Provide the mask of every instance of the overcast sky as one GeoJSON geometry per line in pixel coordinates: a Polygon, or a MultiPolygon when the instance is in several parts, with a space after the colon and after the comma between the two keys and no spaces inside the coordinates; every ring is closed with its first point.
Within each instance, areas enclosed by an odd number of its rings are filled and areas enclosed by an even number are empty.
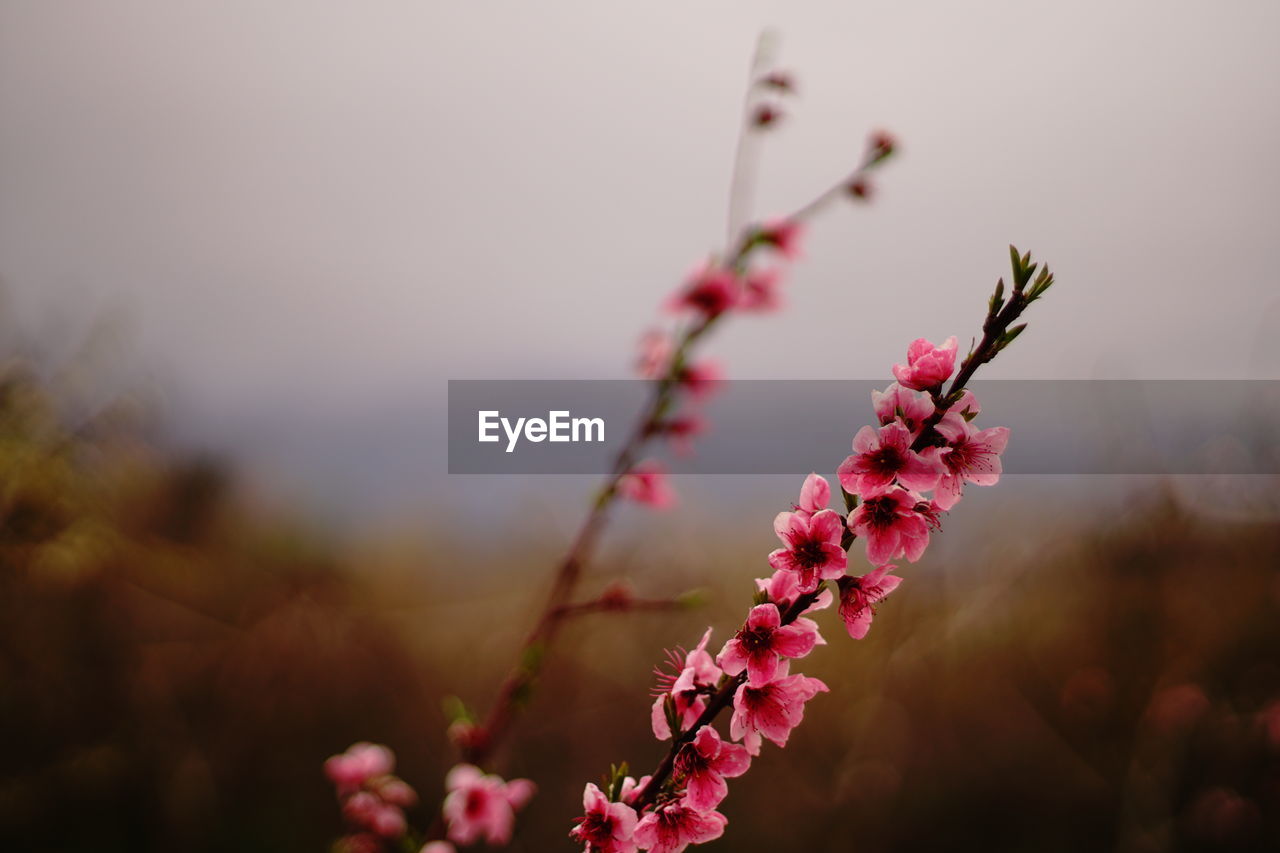
{"type": "Polygon", "coordinates": [[[689,265],[721,239],[729,165],[747,63],[758,32],[772,26],[802,90],[784,126],[765,143],[760,213],[791,209],[849,169],[873,127],[899,135],[904,153],[884,170],[875,205],[834,207],[814,228],[781,315],[733,322],[711,345],[737,378],[880,377],[914,336],[972,335],[1011,241],[1052,262],[1061,284],[1033,316],[1033,328],[988,377],[1277,378],[1280,310],[1274,252],[1280,201],[1280,4],[1261,2],[768,3],[430,2],[51,2],[4,0],[0,4],[0,282],[32,329],[63,330],[66,318],[123,317],[132,358],[154,374],[174,410],[204,423],[207,434],[266,419],[299,430],[357,414],[441,408],[447,378],[625,376],[636,336],[689,265]]]}

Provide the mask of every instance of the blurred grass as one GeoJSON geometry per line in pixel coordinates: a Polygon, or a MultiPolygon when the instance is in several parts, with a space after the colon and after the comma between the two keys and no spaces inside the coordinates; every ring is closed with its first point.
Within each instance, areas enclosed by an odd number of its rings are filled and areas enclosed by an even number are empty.
{"type": "MultiPolygon", "coordinates": [[[[0,725],[6,736],[0,775],[0,850],[317,851],[341,830],[319,762],[358,739],[383,741],[398,751],[401,774],[432,803],[448,763],[441,699],[450,692],[483,706],[528,624],[560,542],[549,533],[456,528],[352,543],[256,504],[221,463],[161,454],[131,420],[108,410],[70,426],[43,381],[15,362],[0,377],[0,725]]],[[[987,529],[979,544],[942,566],[935,555],[914,568],[863,643],[849,641],[830,612],[822,621],[828,640],[802,667],[830,684],[785,752],[769,748],[724,804],[732,823],[723,850],[1280,850],[1280,529],[1274,520],[1226,521],[1194,514],[1169,490],[1137,496],[1114,518],[1086,523],[1007,506],[994,517],[962,521],[987,529]]],[[[596,590],[616,573],[635,578],[645,596],[709,586],[713,603],[698,612],[586,617],[567,631],[501,770],[538,779],[542,792],[524,816],[515,850],[571,849],[565,836],[584,784],[620,758],[647,769],[661,754],[648,731],[649,671],[664,646],[692,643],[709,623],[721,642],[742,611],[770,543],[767,523],[738,539],[732,530],[673,535],[657,517],[645,532],[614,538],[587,583],[596,590]]]]}

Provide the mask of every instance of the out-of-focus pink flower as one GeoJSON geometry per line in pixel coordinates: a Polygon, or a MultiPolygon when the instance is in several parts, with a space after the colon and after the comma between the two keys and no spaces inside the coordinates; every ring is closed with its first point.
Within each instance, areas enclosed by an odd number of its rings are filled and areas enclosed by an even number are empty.
{"type": "Polygon", "coordinates": [[[687,779],[686,803],[697,811],[707,812],[716,808],[729,792],[725,779],[740,776],[749,769],[751,759],[745,747],[724,741],[712,726],[703,726],[693,740],[682,746],[676,757],[674,771],[687,779]]]}
{"type": "Polygon", "coordinates": [[[744,310],[759,312],[767,312],[776,310],[782,305],[780,292],[782,280],[780,272],[774,269],[752,270],[744,277],[740,306],[744,310]]]}
{"type": "Polygon", "coordinates": [[[619,478],[616,488],[619,495],[633,501],[660,509],[672,506],[675,502],[675,492],[671,487],[664,468],[655,461],[641,462],[619,478]]]}
{"type": "Polygon", "coordinates": [[[821,510],[810,515],[806,512],[782,512],[777,515],[774,522],[774,530],[786,547],[773,551],[768,557],[771,568],[796,572],[801,592],[809,592],[815,589],[821,580],[843,576],[847,563],[847,557],[840,545],[843,528],[840,515],[831,510],[821,510]]]}
{"type": "Polygon", "coordinates": [[[677,380],[680,386],[689,392],[690,396],[695,399],[704,399],[717,390],[724,383],[724,372],[719,363],[711,360],[706,360],[696,364],[689,364],[682,367],[678,374],[677,380]]]}
{"type": "Polygon", "coordinates": [[[662,421],[653,428],[656,433],[666,436],[671,442],[672,446],[679,455],[687,455],[692,452],[692,439],[706,431],[708,426],[706,419],[696,414],[680,414],[662,421]]]}
{"type": "Polygon", "coordinates": [[[919,511],[918,506],[923,501],[916,495],[896,486],[878,495],[864,500],[849,516],[848,524],[851,531],[866,540],[868,560],[875,566],[885,565],[892,560],[903,556],[911,562],[917,561],[927,547],[929,539],[929,516],[919,511]]]}
{"type": "Polygon", "coordinates": [[[373,779],[390,774],[394,769],[395,758],[391,750],[384,746],[360,741],[348,748],[344,753],[330,757],[324,764],[324,769],[327,776],[334,784],[340,795],[353,792],[361,788],[373,779]]]}
{"type": "Polygon", "coordinates": [[[456,849],[453,844],[446,841],[434,841],[428,843],[421,849],[420,853],[456,853],[456,849]]]}
{"type": "Polygon", "coordinates": [[[634,853],[636,847],[633,837],[638,818],[634,810],[623,802],[611,802],[595,784],[588,783],[585,789],[583,802],[585,813],[569,834],[572,839],[585,845],[585,853],[634,853]]]}
{"type": "Polygon", "coordinates": [[[359,791],[346,799],[342,807],[343,817],[353,826],[367,830],[381,837],[393,839],[403,835],[407,827],[403,812],[398,806],[385,802],[377,795],[369,791],[359,791]]]}
{"type": "Polygon", "coordinates": [[[787,259],[794,260],[800,256],[802,239],[804,232],[803,224],[796,220],[776,219],[764,223],[759,230],[759,239],[764,243],[774,248],[787,259]]]}
{"type": "Polygon", "coordinates": [[[805,703],[819,692],[828,692],[828,687],[821,680],[801,675],[788,675],[789,661],[783,661],[778,669],[778,678],[761,686],[745,682],[735,692],[734,709],[730,724],[730,732],[733,739],[741,741],[751,755],[759,755],[762,736],[784,748],[792,729],[802,723],[805,703]]]}
{"type": "Polygon", "coordinates": [[[888,563],[860,577],[846,577],[839,579],[840,597],[839,612],[849,634],[854,639],[863,639],[868,632],[874,616],[874,607],[898,586],[902,579],[890,573],[897,567],[888,563]]]}
{"type": "Polygon", "coordinates": [[[414,789],[401,779],[391,776],[373,782],[373,790],[384,802],[401,807],[413,807],[418,801],[418,797],[414,789]]]}
{"type": "Polygon", "coordinates": [[[893,383],[883,392],[872,390],[872,398],[875,413],[883,426],[898,420],[911,432],[913,438],[918,436],[925,422],[935,412],[935,406],[927,395],[910,390],[897,383],[893,383]]]}
{"type": "Polygon", "coordinates": [[[464,846],[475,843],[482,838],[492,845],[504,845],[510,840],[516,812],[531,798],[536,789],[530,780],[518,779],[505,782],[498,776],[484,773],[478,768],[469,764],[458,764],[450,771],[445,781],[448,793],[441,808],[448,826],[448,836],[451,841],[464,846]]]}
{"type": "Polygon", "coordinates": [[[869,158],[872,162],[882,160],[893,153],[897,144],[896,138],[886,131],[878,130],[871,135],[869,142],[870,153],[869,158]]]}
{"type": "Polygon", "coordinates": [[[674,345],[669,334],[661,330],[651,329],[642,334],[639,344],[639,353],[636,365],[637,373],[643,378],[652,380],[661,378],[666,375],[671,363],[671,358],[674,352],[674,345]]]}
{"type": "Polygon", "coordinates": [[[779,108],[774,105],[768,104],[762,104],[755,109],[752,118],[752,123],[754,127],[760,129],[772,126],[781,120],[784,114],[779,108]]]}
{"type": "Polygon", "coordinates": [[[752,608],[744,625],[733,638],[726,642],[719,656],[719,665],[728,675],[737,675],[745,669],[752,684],[764,684],[774,679],[781,658],[801,658],[808,654],[816,644],[817,629],[810,619],[805,621],[809,624],[794,623],[782,626],[778,606],[772,603],[764,603],[752,608]]]}
{"type": "Polygon", "coordinates": [[[881,427],[878,431],[869,426],[862,427],[853,440],[853,454],[841,463],[836,473],[845,491],[867,498],[881,493],[896,481],[910,490],[923,491],[935,488],[942,474],[938,448],[928,448],[921,453],[911,449],[913,433],[904,425],[895,421],[881,427]]]}
{"type": "Polygon", "coordinates": [[[714,687],[724,673],[706,650],[713,629],[708,628],[695,649],[684,655],[683,662],[678,654],[668,652],[669,666],[675,672],[665,672],[660,669],[655,670],[658,677],[657,694],[651,710],[651,725],[656,738],[663,740],[671,738],[673,734],[665,711],[668,698],[672,701],[678,722],[683,732],[696,722],[706,708],[706,701],[701,689],[714,687]]]}
{"type": "Polygon", "coordinates": [[[696,268],[679,292],[674,295],[669,303],[669,309],[678,310],[693,309],[708,318],[714,318],[737,304],[740,294],[739,282],[733,272],[715,264],[705,263],[696,268]]]}
{"type": "Polygon", "coordinates": [[[912,342],[908,348],[908,365],[894,365],[892,369],[895,377],[900,384],[910,389],[922,391],[938,387],[950,377],[954,370],[957,348],[957,339],[953,336],[946,339],[941,346],[935,347],[928,339],[921,338],[912,342]]]}
{"type": "Polygon", "coordinates": [[[644,815],[637,824],[634,839],[640,847],[653,853],[681,853],[691,844],[700,844],[719,838],[723,833],[728,820],[718,812],[700,812],[682,803],[670,803],[644,815]]]}
{"type": "Polygon", "coordinates": [[[1002,471],[1000,455],[1006,449],[1010,430],[999,426],[978,431],[960,414],[949,412],[936,425],[937,431],[947,440],[948,446],[942,449],[940,457],[944,472],[937,486],[934,500],[940,510],[949,510],[961,499],[965,481],[982,486],[996,485],[1002,471]]]}

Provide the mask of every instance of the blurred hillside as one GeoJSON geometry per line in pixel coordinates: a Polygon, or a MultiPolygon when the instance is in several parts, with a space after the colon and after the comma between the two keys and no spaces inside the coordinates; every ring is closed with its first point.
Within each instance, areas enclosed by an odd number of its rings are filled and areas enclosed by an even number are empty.
{"type": "MultiPolygon", "coordinates": [[[[0,725],[7,737],[0,769],[0,850],[319,851],[340,831],[320,761],[359,738],[386,742],[400,755],[400,773],[432,803],[449,754],[440,700],[453,692],[482,705],[526,626],[560,542],[557,535],[507,526],[487,534],[444,528],[353,543],[256,502],[218,461],[170,458],[126,414],[109,409],[73,421],[31,370],[11,362],[0,377],[0,725]]],[[[1181,491],[1139,493],[1103,522],[1039,516],[1032,507],[1003,504],[995,514],[959,513],[949,524],[976,528],[976,546],[912,567],[865,642],[849,642],[831,613],[821,619],[829,642],[803,668],[831,684],[785,751],[767,749],[753,772],[732,787],[725,850],[1265,850],[1280,847],[1280,530],[1273,517],[1234,520],[1199,514],[1181,491]]],[[[610,541],[588,584],[626,574],[648,595],[709,586],[712,604],[701,611],[588,617],[568,630],[501,770],[536,777],[542,791],[521,822],[517,850],[564,850],[583,784],[623,757],[641,768],[661,755],[648,732],[648,673],[664,645],[689,644],[710,623],[722,640],[763,569],[768,525],[741,538],[725,527],[691,537],[651,535],[668,520],[658,516],[610,541]]]]}

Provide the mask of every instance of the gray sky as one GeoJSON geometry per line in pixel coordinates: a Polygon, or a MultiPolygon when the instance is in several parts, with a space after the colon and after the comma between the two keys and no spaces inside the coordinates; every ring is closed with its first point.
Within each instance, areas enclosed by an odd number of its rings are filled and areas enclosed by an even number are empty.
{"type": "Polygon", "coordinates": [[[373,413],[439,409],[447,378],[624,376],[636,337],[684,271],[722,236],[729,164],[747,59],[762,27],[780,31],[782,64],[796,72],[802,91],[785,126],[765,144],[760,213],[793,208],[850,167],[871,128],[886,127],[902,138],[903,156],[886,168],[874,206],[833,208],[815,228],[789,286],[786,313],[732,323],[710,346],[738,378],[884,376],[912,337],[971,336],[1010,241],[1053,263],[1061,284],[1035,312],[1032,329],[988,377],[1277,378],[1280,316],[1273,256],[1280,203],[1279,5],[1272,3],[982,3],[706,2],[661,5],[581,2],[28,2],[0,1],[0,282],[32,328],[61,328],[48,319],[124,315],[133,358],[157,376],[174,409],[228,442],[234,424],[270,421],[287,432],[373,413]]]}

